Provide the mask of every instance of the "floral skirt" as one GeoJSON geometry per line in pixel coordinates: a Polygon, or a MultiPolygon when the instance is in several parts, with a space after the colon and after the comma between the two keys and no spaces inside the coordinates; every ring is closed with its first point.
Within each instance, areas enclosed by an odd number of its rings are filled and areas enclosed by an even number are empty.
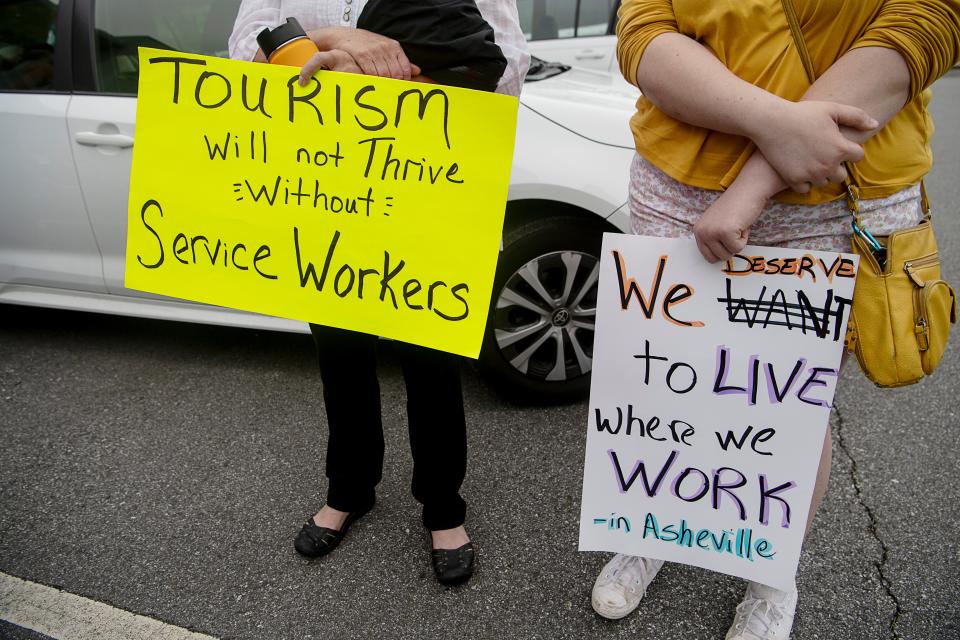
{"type": "MultiPolygon", "coordinates": [[[[693,225],[703,213],[722,193],[681,184],[636,154],[631,167],[630,202],[632,233],[640,235],[663,237],[692,237],[693,225]]],[[[749,243],[754,245],[787,247],[810,250],[851,252],[851,221],[846,199],[815,205],[786,204],[771,200],[750,230],[749,243]]],[[[885,235],[893,231],[918,224],[923,218],[919,183],[885,198],[860,201],[861,218],[866,229],[875,235],[885,235]]]]}

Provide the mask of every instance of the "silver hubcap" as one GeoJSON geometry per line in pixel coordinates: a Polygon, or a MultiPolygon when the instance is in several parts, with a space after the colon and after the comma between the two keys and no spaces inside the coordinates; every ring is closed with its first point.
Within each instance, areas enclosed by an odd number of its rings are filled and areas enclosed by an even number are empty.
{"type": "Polygon", "coordinates": [[[590,254],[574,251],[560,251],[540,256],[522,266],[507,280],[496,302],[494,321],[494,335],[501,353],[512,366],[525,375],[542,380],[559,382],[584,375],[591,370],[596,304],[596,289],[599,265],[597,259],[590,254]]]}

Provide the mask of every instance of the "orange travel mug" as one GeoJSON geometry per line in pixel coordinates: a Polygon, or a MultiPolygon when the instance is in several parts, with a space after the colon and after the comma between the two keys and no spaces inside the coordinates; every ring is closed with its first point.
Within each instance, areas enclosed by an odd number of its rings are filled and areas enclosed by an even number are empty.
{"type": "Polygon", "coordinates": [[[273,29],[265,28],[257,35],[257,41],[269,63],[298,67],[302,67],[314,54],[319,52],[317,46],[309,37],[295,18],[289,17],[285,23],[273,29]]]}

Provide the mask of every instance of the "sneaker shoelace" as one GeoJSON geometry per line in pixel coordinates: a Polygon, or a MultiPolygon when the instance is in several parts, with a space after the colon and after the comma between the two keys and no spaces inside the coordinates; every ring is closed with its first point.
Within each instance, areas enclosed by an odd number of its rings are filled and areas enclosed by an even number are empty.
{"type": "Polygon", "coordinates": [[[750,634],[758,640],[767,640],[783,618],[783,613],[780,607],[768,600],[751,598],[742,602],[737,606],[734,627],[737,632],[750,634]]]}
{"type": "Polygon", "coordinates": [[[622,560],[606,570],[601,579],[601,585],[606,586],[615,584],[634,593],[638,593],[637,584],[640,588],[641,596],[645,594],[647,583],[647,567],[643,558],[634,556],[625,556],[622,560]]]}

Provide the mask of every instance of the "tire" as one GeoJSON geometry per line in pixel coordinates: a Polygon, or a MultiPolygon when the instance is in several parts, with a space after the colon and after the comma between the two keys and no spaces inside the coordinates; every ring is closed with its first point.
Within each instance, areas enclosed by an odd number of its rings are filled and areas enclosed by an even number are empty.
{"type": "Polygon", "coordinates": [[[600,223],[573,217],[554,217],[537,220],[508,231],[504,237],[504,248],[499,259],[483,345],[478,365],[482,375],[505,397],[519,404],[559,404],[583,399],[589,391],[595,316],[598,266],[603,231],[608,230],[600,223]]]}

